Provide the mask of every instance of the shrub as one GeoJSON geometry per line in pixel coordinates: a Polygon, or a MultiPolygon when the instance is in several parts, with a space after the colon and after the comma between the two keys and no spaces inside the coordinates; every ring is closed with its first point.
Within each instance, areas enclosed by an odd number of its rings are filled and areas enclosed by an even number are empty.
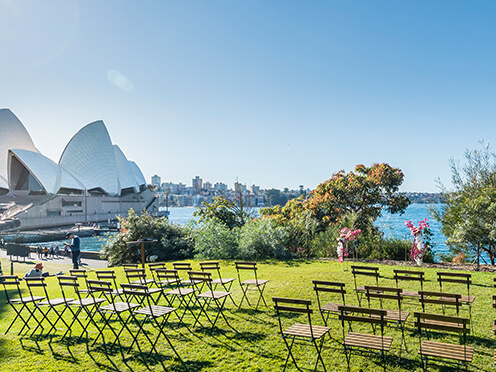
{"type": "Polygon", "coordinates": [[[288,259],[294,257],[286,247],[290,235],[287,228],[275,225],[270,219],[256,219],[245,224],[241,229],[239,244],[239,253],[238,258],[250,260],[270,258],[281,259],[288,259]]]}
{"type": "Polygon", "coordinates": [[[233,259],[238,257],[239,251],[238,240],[239,228],[230,228],[223,222],[214,218],[205,220],[203,223],[193,223],[190,225],[191,233],[194,238],[195,244],[195,257],[205,259],[233,259]]]}
{"type": "Polygon", "coordinates": [[[156,242],[147,243],[144,245],[146,258],[153,256],[157,256],[157,261],[176,260],[180,260],[193,257],[193,242],[186,230],[180,226],[171,223],[164,217],[156,218],[145,212],[139,215],[131,209],[128,216],[118,218],[121,226],[121,232],[109,238],[107,245],[102,250],[101,255],[108,260],[110,266],[121,265],[125,263],[137,263],[141,262],[141,253],[139,244],[129,244],[129,242],[145,239],[156,240],[156,242]]]}

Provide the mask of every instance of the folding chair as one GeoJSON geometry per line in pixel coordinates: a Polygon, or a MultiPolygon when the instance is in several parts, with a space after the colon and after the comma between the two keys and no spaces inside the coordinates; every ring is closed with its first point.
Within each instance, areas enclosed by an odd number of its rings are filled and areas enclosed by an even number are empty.
{"type": "Polygon", "coordinates": [[[475,300],[475,297],[470,295],[471,275],[470,273],[441,272],[437,272],[438,280],[440,288],[440,292],[443,292],[443,283],[450,283],[461,284],[465,285],[467,290],[466,295],[462,295],[461,302],[469,306],[469,317],[471,320],[471,308],[472,304],[475,300]]]}
{"type": "Polygon", "coordinates": [[[0,282],[3,286],[6,300],[16,314],[13,320],[12,320],[4,334],[7,334],[13,325],[16,324],[17,319],[21,320],[23,325],[18,334],[19,336],[26,327],[30,330],[29,323],[30,319],[33,317],[39,326],[39,322],[33,313],[35,309],[35,303],[45,299],[45,296],[22,296],[19,278],[14,275],[5,275],[0,277],[0,282]],[[8,292],[11,291],[18,293],[16,297],[12,297],[8,292]],[[30,315],[25,314],[23,317],[23,312],[30,315]]]}
{"type": "Polygon", "coordinates": [[[446,306],[454,306],[456,309],[456,315],[459,316],[459,310],[462,304],[461,300],[462,296],[461,294],[442,292],[419,291],[419,302],[421,303],[423,312],[426,312],[426,304],[442,305],[443,314],[444,314],[446,306]]]}
{"type": "Polygon", "coordinates": [[[43,334],[44,329],[43,324],[44,320],[51,325],[46,335],[50,335],[51,331],[56,329],[56,325],[60,319],[68,330],[69,326],[62,317],[66,309],[65,305],[60,313],[57,309],[57,307],[70,303],[76,299],[72,298],[67,298],[64,296],[61,298],[50,299],[47,290],[47,284],[44,277],[26,277],[25,279],[31,297],[34,297],[34,293],[40,289],[41,289],[45,299],[35,303],[35,308],[38,309],[42,317],[37,326],[32,333],[32,336],[40,326],[43,334]],[[53,323],[53,316],[47,316],[52,312],[57,315],[53,323]]]}
{"type": "Polygon", "coordinates": [[[384,336],[384,327],[387,322],[386,318],[387,311],[382,309],[362,308],[364,307],[343,305],[338,307],[341,313],[339,317],[342,322],[343,336],[343,345],[349,368],[350,364],[351,353],[354,348],[364,348],[378,351],[382,358],[384,372],[386,369],[386,354],[390,349],[392,344],[393,338],[384,336]],[[345,322],[350,323],[350,329],[353,322],[368,323],[373,326],[374,334],[352,332],[351,328],[346,335],[345,322]],[[379,326],[380,331],[380,335],[375,334],[375,325],[379,326]],[[347,353],[348,349],[350,352],[350,359],[347,353]]]}
{"type": "Polygon", "coordinates": [[[341,311],[338,310],[338,306],[345,305],[345,296],[346,292],[344,283],[325,281],[315,280],[311,283],[313,283],[315,292],[316,292],[318,304],[323,321],[326,326],[330,315],[334,313],[337,317],[341,311]],[[340,295],[341,303],[331,302],[326,303],[324,306],[321,306],[321,292],[325,293],[329,293],[333,294],[340,295]],[[324,313],[326,315],[324,318],[324,313]]]}
{"type": "Polygon", "coordinates": [[[210,272],[202,271],[190,271],[188,274],[191,281],[197,289],[200,284],[203,288],[203,284],[207,286],[207,291],[196,295],[197,302],[200,304],[200,312],[196,319],[194,326],[198,323],[200,318],[203,313],[211,324],[211,331],[212,331],[219,317],[222,316],[228,326],[234,329],[229,323],[223,311],[224,306],[228,296],[230,295],[230,292],[216,291],[213,288],[211,274],[210,272]],[[212,304],[215,304],[216,311],[217,313],[215,319],[212,321],[207,312],[207,308],[212,304]]]}
{"type": "Polygon", "coordinates": [[[313,344],[317,353],[317,359],[315,363],[314,371],[317,370],[319,360],[326,372],[325,365],[321,353],[322,348],[324,343],[325,335],[330,331],[331,327],[323,326],[313,325],[311,319],[312,309],[310,308],[311,304],[311,300],[288,298],[273,297],[274,305],[277,315],[280,332],[288,350],[288,354],[284,366],[283,371],[285,371],[290,357],[299,371],[300,369],[292,352],[295,341],[300,341],[309,342],[313,344]],[[307,323],[299,323],[293,324],[284,329],[281,312],[288,312],[302,315],[306,313],[307,319],[307,323]]]}
{"type": "Polygon", "coordinates": [[[77,299],[66,303],[66,307],[71,312],[73,317],[71,322],[66,331],[62,337],[63,340],[69,332],[72,334],[73,326],[76,322],[81,326],[82,330],[77,341],[78,343],[84,334],[89,335],[88,326],[93,323],[99,334],[103,333],[93,317],[98,313],[98,307],[107,300],[100,298],[96,298],[92,295],[89,297],[82,298],[79,289],[78,290],[79,284],[77,277],[71,276],[58,276],[59,285],[61,289],[63,297],[66,299],[67,291],[71,292],[71,295],[76,295],[77,299]],[[83,323],[79,317],[83,310],[87,317],[86,323],[83,323]]]}
{"type": "MultiPolygon", "coordinates": [[[[223,287],[224,291],[230,292],[232,285],[236,278],[222,278],[220,271],[220,267],[219,262],[215,261],[216,262],[200,262],[200,267],[202,271],[208,271],[212,272],[213,271],[217,272],[217,278],[211,281],[212,286],[216,289],[219,285],[223,287]]],[[[234,306],[237,306],[230,293],[229,297],[232,302],[234,306]]]]}
{"type": "Polygon", "coordinates": [[[198,290],[193,287],[188,287],[182,286],[177,270],[167,269],[156,269],[156,273],[159,283],[162,283],[163,292],[162,293],[170,307],[175,307],[174,303],[176,299],[180,302],[179,303],[175,311],[180,323],[188,310],[195,320],[195,324],[197,319],[190,306],[191,303],[194,299],[194,295],[198,290]],[[180,317],[177,310],[180,308],[184,309],[180,317]],[[165,291],[168,287],[173,289],[165,291]]]}
{"type": "Polygon", "coordinates": [[[375,285],[378,286],[379,271],[379,267],[357,266],[352,265],[351,267],[353,276],[354,278],[354,282],[355,290],[360,307],[361,305],[361,298],[365,290],[364,285],[357,286],[357,276],[362,276],[371,277],[375,278],[375,285]]]}
{"type": "MultiPolygon", "coordinates": [[[[141,353],[142,351],[138,338],[141,332],[152,346],[148,355],[149,358],[153,351],[157,354],[159,354],[156,346],[161,336],[165,339],[179,360],[184,364],[182,360],[168,337],[164,331],[167,321],[171,313],[175,311],[176,309],[169,307],[155,305],[151,303],[151,296],[149,289],[146,285],[126,284],[121,285],[124,290],[124,294],[132,298],[140,297],[143,298],[143,304],[146,299],[147,306],[131,311],[131,316],[138,326],[138,330],[135,334],[131,333],[133,341],[129,349],[129,352],[136,343],[141,353]],[[154,324],[153,329],[158,331],[157,337],[153,341],[144,329],[144,325],[148,322],[152,322],[154,324]],[[142,321],[137,320],[141,315],[142,321]]],[[[166,369],[161,359],[162,366],[166,369]]]]}
{"type": "MultiPolygon", "coordinates": [[[[117,302],[111,300],[109,304],[98,307],[97,310],[101,318],[104,321],[104,325],[100,328],[100,332],[97,336],[92,345],[93,346],[98,340],[100,336],[102,337],[105,345],[104,329],[108,326],[115,337],[110,349],[112,350],[116,343],[120,344],[122,350],[121,335],[125,329],[130,335],[132,332],[127,325],[131,317],[131,311],[141,306],[141,304],[123,301],[117,302]],[[111,317],[116,316],[121,326],[118,333],[111,324],[111,317]],[[127,317],[125,319],[123,313],[127,313],[127,317]]],[[[88,285],[91,290],[92,297],[96,293],[102,292],[107,293],[111,290],[111,293],[115,292],[110,281],[94,280],[89,280],[88,285]]],[[[123,292],[121,296],[125,296],[123,292]]]]}
{"type": "Polygon", "coordinates": [[[138,264],[123,264],[122,266],[124,269],[131,268],[138,268],[138,264]]]}
{"type": "Polygon", "coordinates": [[[470,333],[469,324],[470,320],[466,318],[416,312],[414,313],[415,321],[415,325],[418,329],[420,344],[420,348],[419,353],[421,358],[423,370],[427,370],[428,357],[447,359],[453,360],[468,368],[467,363],[472,362],[474,352],[474,348],[466,345],[466,335],[470,333]],[[445,336],[445,332],[456,333],[459,337],[459,344],[454,344],[434,341],[430,341],[428,330],[442,331],[445,336]],[[424,330],[427,336],[427,340],[422,340],[422,334],[424,330]]]}
{"type": "MultiPolygon", "coordinates": [[[[419,282],[420,286],[420,290],[423,290],[423,284],[425,281],[425,273],[422,271],[410,270],[406,270],[394,269],[394,279],[396,283],[396,287],[399,287],[399,281],[414,281],[419,282]]],[[[418,291],[405,290],[403,287],[402,296],[405,297],[409,297],[418,298],[419,296],[418,291]]]]}
{"type": "Polygon", "coordinates": [[[402,344],[405,343],[405,348],[408,352],[404,331],[404,326],[410,314],[408,311],[402,311],[402,303],[403,297],[401,288],[372,286],[365,286],[365,295],[367,299],[369,308],[371,307],[371,299],[375,299],[379,300],[381,309],[384,309],[383,304],[384,300],[391,300],[396,302],[397,310],[385,309],[386,311],[385,319],[390,322],[394,322],[400,326],[402,334],[402,344]]]}
{"type": "Polygon", "coordinates": [[[236,269],[238,274],[238,278],[242,292],[242,299],[239,304],[238,308],[240,308],[245,298],[249,306],[251,306],[247,294],[250,287],[254,287],[259,293],[258,300],[255,308],[257,309],[261,299],[266,307],[267,305],[263,296],[263,292],[267,283],[270,281],[267,280],[258,279],[257,272],[258,271],[256,262],[237,261],[239,262],[235,262],[236,269]],[[255,277],[254,279],[241,280],[241,271],[252,271],[255,277]]]}

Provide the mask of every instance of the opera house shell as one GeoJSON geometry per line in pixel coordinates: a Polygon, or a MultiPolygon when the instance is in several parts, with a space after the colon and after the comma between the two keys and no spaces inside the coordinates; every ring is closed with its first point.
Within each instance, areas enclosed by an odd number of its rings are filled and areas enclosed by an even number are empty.
{"type": "Polygon", "coordinates": [[[128,160],[120,148],[112,143],[110,136],[103,121],[95,121],[85,126],[76,133],[65,147],[58,163],[41,154],[35,146],[27,130],[18,118],[8,109],[0,109],[0,197],[0,230],[14,227],[18,229],[37,229],[43,227],[65,226],[77,223],[95,223],[112,219],[119,215],[126,214],[131,208],[137,211],[147,210],[151,212],[157,209],[154,194],[148,189],[144,176],[136,163],[128,160]]]}

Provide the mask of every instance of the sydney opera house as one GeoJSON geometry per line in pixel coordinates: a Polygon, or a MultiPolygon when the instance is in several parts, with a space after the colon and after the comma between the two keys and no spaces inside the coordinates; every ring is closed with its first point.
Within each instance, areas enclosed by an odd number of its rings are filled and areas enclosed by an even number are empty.
{"type": "Polygon", "coordinates": [[[83,127],[70,140],[57,163],[40,153],[34,144],[27,130],[17,117],[8,109],[0,109],[0,230],[11,228],[22,229],[34,229],[83,223],[94,223],[108,220],[127,213],[131,208],[137,211],[147,210],[153,213],[157,208],[153,192],[148,189],[144,176],[136,163],[128,160],[120,148],[112,142],[106,127],[102,121],[95,121],[83,127]]]}

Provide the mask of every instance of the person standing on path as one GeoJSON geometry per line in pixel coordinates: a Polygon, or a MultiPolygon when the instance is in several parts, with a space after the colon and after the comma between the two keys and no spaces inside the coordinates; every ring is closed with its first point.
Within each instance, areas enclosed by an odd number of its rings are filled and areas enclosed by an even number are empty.
{"type": "Polygon", "coordinates": [[[72,243],[64,243],[65,246],[70,248],[72,253],[72,255],[73,269],[77,269],[79,268],[80,246],[80,238],[72,233],[73,232],[70,232],[66,234],[66,239],[72,239],[72,243]]]}

